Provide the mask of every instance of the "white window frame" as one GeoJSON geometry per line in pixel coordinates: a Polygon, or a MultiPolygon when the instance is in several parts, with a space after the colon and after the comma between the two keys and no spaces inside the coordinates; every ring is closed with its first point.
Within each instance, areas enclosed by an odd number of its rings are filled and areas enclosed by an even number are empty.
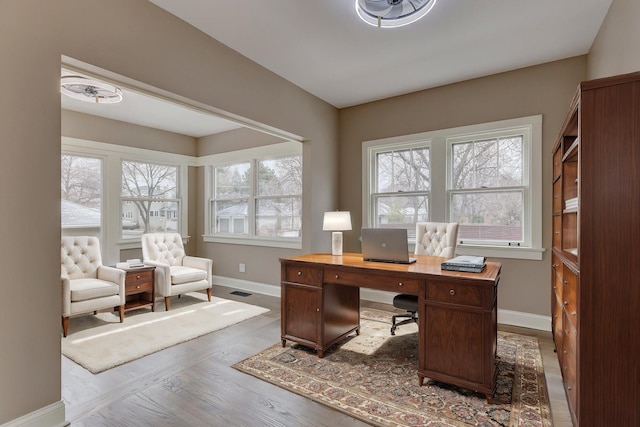
{"type": "Polygon", "coordinates": [[[251,194],[249,198],[249,235],[212,234],[212,220],[211,203],[213,199],[214,183],[214,171],[216,167],[245,162],[249,162],[254,168],[257,161],[287,156],[302,156],[302,143],[289,141],[281,143],[201,157],[198,160],[200,166],[205,166],[205,189],[204,193],[206,202],[204,204],[205,234],[203,238],[205,242],[223,243],[295,249],[302,249],[302,238],[280,238],[255,236],[255,216],[253,203],[256,197],[255,175],[252,181],[251,194]]]}
{"type": "Polygon", "coordinates": [[[61,141],[61,151],[65,153],[101,157],[103,161],[103,184],[104,188],[103,199],[103,258],[105,262],[114,263],[120,260],[120,250],[125,249],[141,249],[141,239],[121,239],[122,208],[121,189],[121,164],[122,160],[173,165],[178,167],[178,192],[180,200],[180,223],[179,228],[184,240],[188,241],[187,231],[188,227],[188,170],[190,166],[197,166],[197,161],[195,157],[100,142],[67,137],[62,136],[61,141]]]}
{"type": "Polygon", "coordinates": [[[526,219],[523,224],[526,241],[519,246],[488,244],[480,244],[476,242],[458,243],[456,253],[460,255],[480,255],[488,257],[540,260],[545,249],[542,246],[542,114],[518,118],[388,138],[363,142],[362,147],[363,176],[362,215],[362,227],[370,227],[374,222],[372,216],[374,211],[371,194],[375,177],[375,154],[381,151],[397,150],[416,146],[416,143],[429,144],[431,162],[431,187],[429,203],[429,221],[448,222],[450,197],[449,186],[451,144],[460,138],[483,134],[506,132],[525,129],[530,140],[524,143],[525,181],[528,185],[528,191],[525,195],[523,213],[526,219]]]}

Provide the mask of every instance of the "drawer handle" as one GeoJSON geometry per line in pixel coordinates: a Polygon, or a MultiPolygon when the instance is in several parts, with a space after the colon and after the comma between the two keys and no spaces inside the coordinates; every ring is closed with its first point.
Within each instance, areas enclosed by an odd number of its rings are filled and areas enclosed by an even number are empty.
{"type": "Polygon", "coordinates": [[[564,353],[565,355],[569,353],[565,350],[563,353],[564,353]]]}
{"type": "Polygon", "coordinates": [[[556,264],[552,264],[552,267],[555,268],[559,265],[556,264]]]}
{"type": "Polygon", "coordinates": [[[568,386],[567,388],[570,392],[572,390],[572,386],[568,386]]]}
{"type": "Polygon", "coordinates": [[[561,232],[558,231],[554,232],[554,234],[559,235],[560,233],[561,232]]]}
{"type": "Polygon", "coordinates": [[[557,286],[553,286],[554,291],[556,288],[557,290],[557,286]]]}
{"type": "Polygon", "coordinates": [[[567,282],[566,280],[562,282],[566,285],[568,285],[568,281],[567,282]]]}
{"type": "Polygon", "coordinates": [[[574,310],[571,314],[573,315],[571,316],[576,316],[577,314],[576,310],[575,312],[574,310]]]}
{"type": "Polygon", "coordinates": [[[339,279],[339,275],[336,274],[335,277],[335,279],[339,279]]]}
{"type": "Polygon", "coordinates": [[[450,290],[450,295],[453,295],[451,296],[455,295],[455,290],[453,289],[450,290]]]}
{"type": "Polygon", "coordinates": [[[140,287],[142,286],[138,285],[137,284],[136,289],[140,289],[140,287]]]}
{"type": "Polygon", "coordinates": [[[554,198],[557,199],[559,198],[559,195],[554,195],[554,198]]]}
{"type": "Polygon", "coordinates": [[[319,312],[320,310],[321,309],[317,308],[316,311],[319,312]]]}
{"type": "Polygon", "coordinates": [[[301,270],[300,272],[299,270],[297,273],[298,276],[301,276],[302,274],[301,270]]]}
{"type": "Polygon", "coordinates": [[[137,274],[136,279],[140,279],[140,277],[142,276],[138,275],[137,274]]]}
{"type": "Polygon", "coordinates": [[[563,301],[565,302],[563,303],[565,306],[569,304],[568,303],[567,301],[563,301]]]}
{"type": "Polygon", "coordinates": [[[403,284],[404,283],[400,282],[399,281],[398,286],[402,287],[400,286],[403,286],[403,284]]]}

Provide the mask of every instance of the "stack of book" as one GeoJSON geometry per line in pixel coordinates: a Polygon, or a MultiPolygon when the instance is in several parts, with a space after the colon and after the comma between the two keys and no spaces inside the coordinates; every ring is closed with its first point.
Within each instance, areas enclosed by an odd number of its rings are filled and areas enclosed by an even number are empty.
{"type": "Polygon", "coordinates": [[[464,256],[460,256],[453,258],[441,263],[441,269],[444,270],[454,271],[469,272],[474,272],[479,273],[483,271],[486,265],[486,258],[481,256],[470,256],[466,255],[464,256]]]}
{"type": "Polygon", "coordinates": [[[140,268],[145,266],[146,265],[139,260],[141,259],[131,259],[124,262],[120,262],[116,263],[116,268],[122,268],[127,269],[136,268],[140,268]]]}

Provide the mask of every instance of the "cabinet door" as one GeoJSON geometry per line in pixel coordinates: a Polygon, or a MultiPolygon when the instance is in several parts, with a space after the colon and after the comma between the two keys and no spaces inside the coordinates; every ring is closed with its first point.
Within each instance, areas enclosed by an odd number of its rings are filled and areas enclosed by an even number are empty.
{"type": "Polygon", "coordinates": [[[317,345],[319,341],[319,314],[322,292],[322,288],[316,288],[309,286],[302,285],[286,284],[283,288],[285,291],[286,304],[282,304],[283,310],[283,335],[304,340],[317,345]]]}
{"type": "Polygon", "coordinates": [[[420,339],[424,343],[421,360],[421,372],[435,372],[443,375],[457,378],[471,383],[484,384],[484,358],[487,353],[485,346],[485,314],[475,311],[428,305],[425,308],[425,318],[421,322],[420,339]]]}

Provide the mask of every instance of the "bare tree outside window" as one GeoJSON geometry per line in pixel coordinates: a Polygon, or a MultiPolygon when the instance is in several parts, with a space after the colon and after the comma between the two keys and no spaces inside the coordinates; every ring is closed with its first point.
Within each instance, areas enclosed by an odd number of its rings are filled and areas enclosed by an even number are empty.
{"type": "Polygon", "coordinates": [[[451,191],[451,220],[459,223],[459,239],[464,240],[519,242],[523,241],[524,181],[523,135],[506,137],[483,139],[452,144],[451,191]]]}
{"type": "Polygon", "coordinates": [[[422,221],[427,221],[429,217],[429,194],[431,187],[430,153],[428,147],[423,146],[415,148],[378,152],[375,161],[375,189],[372,195],[375,209],[374,226],[384,228],[407,228],[410,237],[415,234],[415,223],[422,221]]]}
{"type": "Polygon", "coordinates": [[[122,187],[121,191],[122,207],[122,238],[135,238],[144,233],[155,232],[179,232],[180,214],[180,201],[178,197],[178,167],[174,166],[132,161],[122,161],[122,187]]]}

